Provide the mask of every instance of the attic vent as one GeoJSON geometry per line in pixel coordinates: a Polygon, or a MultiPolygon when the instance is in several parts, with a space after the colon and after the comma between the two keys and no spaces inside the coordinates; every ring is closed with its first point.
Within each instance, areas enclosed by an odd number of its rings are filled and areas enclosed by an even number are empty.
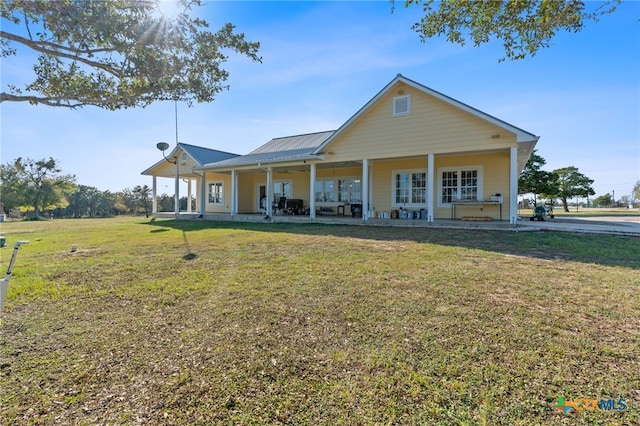
{"type": "Polygon", "coordinates": [[[411,113],[411,96],[409,95],[394,97],[393,102],[393,116],[407,115],[411,113]]]}

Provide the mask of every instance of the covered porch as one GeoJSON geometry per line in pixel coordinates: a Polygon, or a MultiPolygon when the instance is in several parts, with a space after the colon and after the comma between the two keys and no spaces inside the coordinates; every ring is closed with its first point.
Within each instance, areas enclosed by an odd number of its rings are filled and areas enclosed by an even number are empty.
{"type": "Polygon", "coordinates": [[[328,162],[318,157],[286,162],[250,164],[232,167],[203,167],[200,171],[204,174],[205,188],[200,187],[200,200],[206,204],[200,208],[204,219],[225,218],[229,220],[255,220],[256,215],[275,221],[345,221],[352,224],[353,219],[391,226],[412,223],[423,224],[437,221],[464,220],[503,222],[514,225],[517,220],[517,186],[519,153],[518,146],[507,149],[469,153],[426,154],[422,156],[328,162]],[[220,201],[214,206],[212,200],[220,201]]]}

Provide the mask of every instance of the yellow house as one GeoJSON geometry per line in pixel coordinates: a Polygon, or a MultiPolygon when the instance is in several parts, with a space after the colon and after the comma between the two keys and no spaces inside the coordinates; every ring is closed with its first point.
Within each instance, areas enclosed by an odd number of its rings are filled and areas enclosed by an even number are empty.
{"type": "Polygon", "coordinates": [[[154,196],[156,191],[155,176],[175,176],[176,169],[183,178],[195,180],[199,191],[199,214],[206,218],[211,214],[239,215],[260,213],[267,216],[275,214],[306,215],[312,222],[318,215],[335,214],[357,217],[365,221],[387,218],[422,220],[429,222],[440,219],[477,218],[517,222],[518,177],[537,143],[539,137],[413,81],[399,74],[337,130],[274,139],[246,155],[235,155],[208,149],[212,155],[228,156],[207,162],[187,153],[179,143],[169,157],[177,159],[182,155],[182,164],[160,162],[142,173],[154,176],[154,196]]]}

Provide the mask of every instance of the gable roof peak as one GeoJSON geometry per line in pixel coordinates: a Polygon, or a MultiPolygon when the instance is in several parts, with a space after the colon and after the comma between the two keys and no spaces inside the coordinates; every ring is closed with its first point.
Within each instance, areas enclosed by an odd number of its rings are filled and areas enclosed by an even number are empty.
{"type": "Polygon", "coordinates": [[[467,112],[479,118],[512,132],[516,134],[516,138],[517,142],[527,142],[535,140],[537,141],[538,137],[528,132],[506,122],[437,91],[404,76],[399,72],[397,76],[386,85],[369,101],[319,146],[313,152],[313,154],[318,154],[329,144],[341,134],[367,110],[386,94],[390,92],[393,86],[399,82],[402,82],[423,93],[431,96],[447,103],[459,109],[467,112]]]}

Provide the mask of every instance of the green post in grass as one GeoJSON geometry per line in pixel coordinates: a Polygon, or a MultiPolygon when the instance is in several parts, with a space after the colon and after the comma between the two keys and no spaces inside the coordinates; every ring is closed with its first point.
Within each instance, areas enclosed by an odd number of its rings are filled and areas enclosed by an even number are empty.
{"type": "Polygon", "coordinates": [[[12,256],[10,260],[7,272],[4,278],[0,280],[0,313],[3,306],[12,272],[13,266],[20,246],[29,242],[27,241],[20,241],[16,242],[12,256]]]}

